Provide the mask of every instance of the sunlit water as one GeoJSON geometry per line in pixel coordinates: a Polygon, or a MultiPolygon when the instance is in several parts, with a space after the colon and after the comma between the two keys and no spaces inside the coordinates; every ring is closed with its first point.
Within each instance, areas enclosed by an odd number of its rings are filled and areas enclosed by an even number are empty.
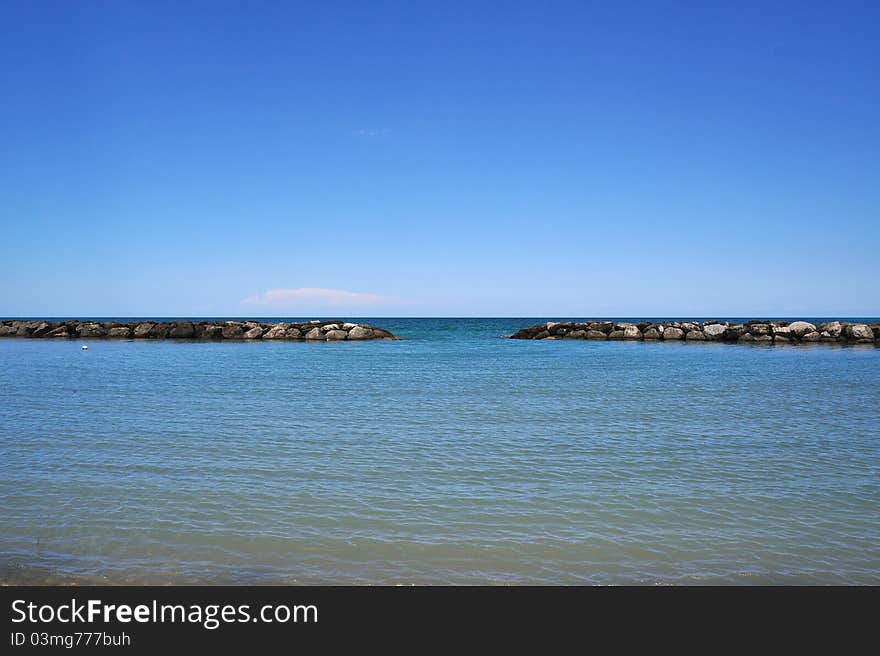
{"type": "Polygon", "coordinates": [[[0,581],[101,583],[880,583],[880,349],[872,346],[755,346],[716,344],[500,340],[500,336],[538,320],[376,320],[406,341],[349,343],[114,341],[69,341],[2,339],[0,352],[0,581]]]}

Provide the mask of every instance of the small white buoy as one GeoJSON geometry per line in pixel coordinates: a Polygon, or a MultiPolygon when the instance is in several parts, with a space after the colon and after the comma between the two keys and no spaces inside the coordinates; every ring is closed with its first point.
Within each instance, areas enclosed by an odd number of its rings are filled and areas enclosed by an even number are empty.
{"type": "Polygon", "coordinates": [[[81,349],[84,350],[82,351],[88,350],[88,346],[86,345],[82,345],[81,349]]]}

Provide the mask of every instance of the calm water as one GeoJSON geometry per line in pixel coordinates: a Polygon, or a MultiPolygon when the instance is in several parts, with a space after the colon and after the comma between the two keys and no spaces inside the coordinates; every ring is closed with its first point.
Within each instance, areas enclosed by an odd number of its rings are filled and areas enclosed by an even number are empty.
{"type": "Polygon", "coordinates": [[[507,340],[498,337],[537,320],[382,320],[373,321],[407,339],[400,342],[340,343],[194,343],[93,340],[84,353],[78,341],[2,339],[0,346],[0,582],[214,583],[880,583],[880,348],[507,340]]]}

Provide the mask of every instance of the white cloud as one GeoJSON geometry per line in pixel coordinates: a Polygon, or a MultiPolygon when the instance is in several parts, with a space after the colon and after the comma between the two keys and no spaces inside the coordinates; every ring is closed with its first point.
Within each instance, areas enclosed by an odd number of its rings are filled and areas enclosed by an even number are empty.
{"type": "Polygon", "coordinates": [[[241,300],[242,305],[266,307],[288,308],[330,306],[334,307],[351,306],[396,305],[402,304],[401,300],[395,297],[384,296],[368,293],[343,290],[319,288],[295,288],[291,289],[274,289],[241,300]]]}
{"type": "Polygon", "coordinates": [[[385,136],[389,134],[390,130],[386,128],[380,129],[361,129],[356,131],[355,134],[362,137],[376,137],[385,136]]]}

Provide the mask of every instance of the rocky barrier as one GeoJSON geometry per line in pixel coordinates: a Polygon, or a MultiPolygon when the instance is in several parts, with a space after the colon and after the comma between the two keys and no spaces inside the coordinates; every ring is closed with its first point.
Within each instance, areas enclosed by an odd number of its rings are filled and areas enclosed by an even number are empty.
{"type": "Polygon", "coordinates": [[[254,321],[177,321],[161,322],[151,321],[127,322],[9,320],[0,322],[0,337],[57,338],[185,339],[194,340],[294,340],[327,341],[394,340],[399,339],[388,331],[365,324],[336,321],[311,321],[303,323],[261,323],[254,321]]]}
{"type": "Polygon", "coordinates": [[[826,322],[817,325],[804,321],[763,321],[757,320],[740,323],[714,321],[698,322],[674,321],[654,323],[650,322],[635,323],[604,321],[570,322],[549,322],[521,329],[509,338],[516,339],[554,340],[559,339],[673,341],[687,341],[691,342],[718,341],[744,343],[872,343],[880,345],[880,323],[853,323],[837,321],[826,322]]]}

